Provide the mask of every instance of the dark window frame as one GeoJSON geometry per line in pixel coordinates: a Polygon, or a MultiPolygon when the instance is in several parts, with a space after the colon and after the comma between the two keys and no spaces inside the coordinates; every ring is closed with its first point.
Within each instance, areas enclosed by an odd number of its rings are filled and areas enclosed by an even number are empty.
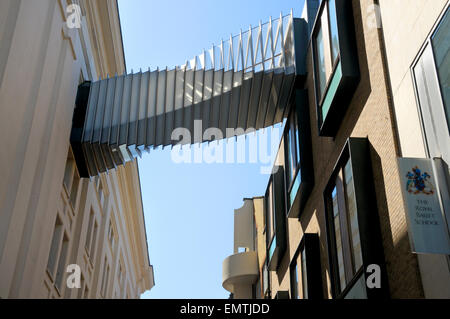
{"type": "MultiPolygon", "coordinates": [[[[299,256],[304,252],[306,267],[306,288],[304,285],[303,277],[302,282],[303,296],[305,293],[304,289],[306,289],[307,299],[323,299],[323,284],[321,267],[320,248],[320,241],[318,233],[305,233],[302,238],[294,254],[290,264],[290,280],[291,298],[295,299],[292,293],[294,289],[294,273],[293,269],[297,269],[299,256]]],[[[301,274],[297,272],[298,276],[304,276],[303,263],[303,255],[301,258],[302,265],[300,265],[301,269],[301,274]]],[[[297,293],[299,288],[298,286],[297,286],[297,293]]]]}
{"type": "Polygon", "coordinates": [[[435,75],[439,87],[440,99],[443,108],[442,112],[445,117],[445,103],[438,72],[438,67],[436,63],[436,56],[432,40],[447,14],[450,14],[450,4],[447,4],[443,9],[439,17],[427,37],[423,45],[411,65],[410,70],[416,101],[417,108],[420,120],[420,123],[425,150],[428,158],[437,157],[443,157],[447,162],[450,158],[450,154],[447,149],[442,149],[439,141],[445,140],[445,135],[450,133],[450,123],[444,118],[435,119],[434,112],[426,105],[422,105],[419,94],[418,81],[415,69],[418,65],[426,50],[431,49],[435,75]]]}
{"type": "Polygon", "coordinates": [[[312,156],[312,147],[310,121],[308,93],[306,89],[295,89],[293,101],[288,114],[288,119],[293,119],[297,125],[298,131],[298,139],[296,142],[296,154],[298,153],[299,157],[296,162],[296,169],[291,181],[289,181],[288,174],[288,158],[289,154],[287,144],[289,143],[288,134],[291,128],[287,121],[283,134],[285,158],[285,183],[286,213],[288,218],[299,218],[308,199],[314,185],[314,172],[312,156]],[[296,187],[295,193],[293,193],[294,185],[298,182],[297,179],[301,180],[296,187]]]}
{"type": "Polygon", "coordinates": [[[338,165],[335,169],[329,183],[329,185],[325,193],[326,202],[329,221],[329,228],[330,236],[333,240],[331,244],[333,252],[332,255],[335,276],[335,289],[341,293],[349,286],[349,284],[360,271],[363,267],[363,264],[356,270],[354,251],[352,247],[351,231],[348,206],[348,197],[345,185],[345,167],[351,160],[348,152],[344,152],[341,157],[338,165]],[[341,245],[343,261],[344,273],[346,283],[345,287],[341,287],[339,273],[339,266],[336,239],[336,233],[333,206],[333,196],[334,190],[338,191],[336,195],[338,203],[339,224],[341,245]]]}
{"type": "Polygon", "coordinates": [[[318,71],[316,39],[318,33],[322,26],[322,15],[325,14],[328,21],[328,37],[322,38],[329,43],[330,55],[332,59],[332,51],[330,25],[330,18],[328,6],[329,0],[322,0],[320,4],[313,28],[311,39],[311,43],[313,66],[313,76],[315,100],[317,116],[317,122],[320,136],[325,136],[334,137],[336,134],[346,113],[349,104],[354,94],[359,83],[360,78],[358,57],[356,45],[356,40],[352,5],[351,1],[343,0],[335,0],[339,49],[339,54],[335,61],[330,61],[332,68],[331,73],[327,79],[323,94],[319,97],[318,71]],[[323,108],[326,101],[328,101],[326,114],[324,119],[323,112],[323,108]],[[327,8],[326,12],[323,11],[327,8]]]}
{"type": "Polygon", "coordinates": [[[328,268],[330,272],[331,288],[333,298],[341,299],[346,297],[350,290],[355,287],[355,283],[364,275],[364,282],[370,274],[366,273],[367,266],[371,264],[376,264],[380,266],[381,272],[381,288],[366,289],[367,298],[388,298],[389,294],[389,290],[386,269],[377,205],[375,194],[375,186],[373,182],[372,167],[370,152],[371,147],[368,138],[351,138],[348,139],[343,148],[327,184],[324,190],[325,222],[328,247],[328,268]],[[339,170],[344,167],[348,161],[350,161],[353,173],[356,209],[356,213],[359,231],[362,260],[362,266],[356,270],[350,277],[346,277],[346,287],[341,289],[340,284],[334,228],[333,210],[331,196],[339,170]]]}
{"type": "Polygon", "coordinates": [[[300,137],[301,133],[297,115],[294,107],[290,112],[286,124],[286,129],[284,134],[285,148],[286,173],[286,189],[288,194],[290,194],[298,174],[301,172],[300,137]],[[294,143],[294,148],[293,152],[294,156],[293,160],[294,168],[291,178],[287,177],[290,176],[291,167],[288,164],[289,151],[292,150],[292,145],[288,145],[290,141],[289,140],[289,134],[292,128],[292,123],[299,134],[298,138],[295,133],[293,135],[295,140],[294,143]],[[297,158],[297,153],[299,154],[299,158],[297,158]]]}
{"type": "Polygon", "coordinates": [[[271,176],[265,194],[265,208],[266,224],[268,219],[268,210],[267,208],[270,189],[272,189],[272,205],[273,221],[272,225],[266,225],[266,241],[267,245],[266,250],[269,270],[276,271],[282,258],[286,252],[287,242],[286,217],[286,211],[285,204],[286,200],[285,195],[285,171],[283,166],[279,166],[271,176]],[[268,227],[273,227],[273,233],[271,237],[268,235],[271,235],[268,227]],[[271,252],[272,245],[274,245],[272,253],[271,252]]]}

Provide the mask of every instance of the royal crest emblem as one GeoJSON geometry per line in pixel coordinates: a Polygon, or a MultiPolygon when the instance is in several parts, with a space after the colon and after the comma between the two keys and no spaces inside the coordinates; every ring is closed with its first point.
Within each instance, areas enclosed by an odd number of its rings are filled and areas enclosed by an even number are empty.
{"type": "Polygon", "coordinates": [[[434,194],[434,188],[430,181],[431,177],[427,172],[422,172],[417,165],[411,169],[413,170],[407,172],[406,176],[408,179],[406,186],[408,193],[417,194],[421,194],[430,195],[434,194]]]}

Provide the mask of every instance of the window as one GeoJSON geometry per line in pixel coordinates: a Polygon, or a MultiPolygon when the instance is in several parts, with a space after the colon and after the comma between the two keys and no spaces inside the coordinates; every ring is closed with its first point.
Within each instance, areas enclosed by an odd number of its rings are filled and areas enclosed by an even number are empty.
{"type": "Polygon", "coordinates": [[[262,274],[263,290],[263,297],[268,297],[270,293],[270,279],[268,267],[267,263],[267,259],[264,263],[262,274]]]}
{"type": "Polygon", "coordinates": [[[357,53],[353,19],[353,12],[351,1],[341,0],[325,0],[320,3],[318,15],[312,34],[313,60],[316,104],[318,116],[320,133],[321,136],[335,136],[338,129],[347,109],[359,81],[359,66],[357,53]]]}
{"type": "Polygon", "coordinates": [[[324,194],[326,213],[330,267],[333,294],[335,298],[372,298],[385,297],[388,293],[382,283],[382,289],[367,289],[359,284],[362,279],[365,284],[365,266],[372,264],[378,264],[382,269],[382,281],[385,275],[384,271],[385,263],[376,201],[373,180],[369,145],[368,138],[350,138],[347,142],[337,163],[334,171],[325,189],[324,194]]]}
{"type": "Polygon", "coordinates": [[[99,178],[98,187],[98,196],[100,202],[100,206],[103,210],[104,209],[105,201],[105,196],[104,192],[103,185],[101,178],[99,178]]]}
{"type": "Polygon", "coordinates": [[[328,14],[330,34],[330,42],[332,65],[336,65],[338,57],[339,57],[339,40],[337,20],[336,5],[336,0],[329,0],[328,3],[328,14]]]}
{"type": "Polygon", "coordinates": [[[338,262],[337,268],[339,273],[339,283],[341,292],[361,268],[362,264],[362,260],[361,247],[358,224],[354,191],[353,177],[350,159],[338,172],[331,195],[333,217],[334,237],[338,262]]]}
{"type": "Polygon", "coordinates": [[[302,288],[303,299],[308,299],[308,291],[307,287],[308,287],[307,275],[306,256],[305,249],[303,249],[303,250],[300,256],[301,256],[301,268],[302,288]]]}
{"type": "Polygon", "coordinates": [[[275,223],[274,217],[273,200],[273,189],[272,182],[270,182],[268,190],[268,193],[266,197],[266,217],[267,225],[266,223],[267,242],[267,246],[269,247],[272,241],[275,231],[274,232],[275,227],[274,223],[275,223]]]}
{"type": "Polygon", "coordinates": [[[102,279],[101,290],[101,294],[105,299],[107,293],[109,277],[110,268],[106,257],[104,260],[103,274],[102,279]]]}
{"type": "Polygon", "coordinates": [[[63,285],[62,285],[66,267],[68,255],[69,242],[69,238],[65,229],[62,221],[58,212],[56,219],[48,258],[47,267],[47,272],[51,280],[55,285],[60,296],[64,295],[63,294],[63,285]]]}
{"type": "Polygon", "coordinates": [[[69,157],[71,156],[69,154],[69,156],[66,163],[64,178],[63,183],[66,188],[67,191],[70,192],[71,184],[73,175],[73,171],[75,163],[74,159],[69,157]]]}
{"type": "Polygon", "coordinates": [[[317,96],[321,99],[324,93],[326,84],[325,56],[324,49],[323,36],[322,27],[320,27],[316,36],[314,40],[315,42],[315,57],[316,63],[317,85],[317,96]]]}
{"type": "Polygon", "coordinates": [[[75,208],[78,192],[78,188],[80,180],[80,177],[71,148],[69,151],[65,169],[63,184],[68,194],[70,203],[71,203],[73,208],[75,208]]]}
{"type": "Polygon", "coordinates": [[[293,257],[290,268],[291,288],[291,299],[323,299],[320,257],[320,246],[318,234],[312,234],[306,233],[302,239],[300,244],[293,257]]]}
{"type": "Polygon", "coordinates": [[[115,237],[113,225],[111,219],[110,221],[108,231],[108,239],[112,250],[114,249],[115,245],[115,237]]]}
{"type": "Polygon", "coordinates": [[[49,256],[47,266],[47,270],[53,280],[54,278],[56,269],[55,268],[58,262],[58,257],[64,230],[63,229],[63,225],[58,215],[56,220],[52,239],[49,256]]]}
{"type": "Polygon", "coordinates": [[[450,57],[450,9],[447,9],[442,21],[433,35],[431,41],[433,48],[435,58],[435,62],[439,80],[447,121],[448,128],[450,129],[450,57]]]}
{"type": "Polygon", "coordinates": [[[92,237],[92,241],[91,242],[89,254],[93,261],[94,257],[94,256],[96,245],[97,236],[98,228],[97,222],[95,220],[94,225],[92,237]]]}
{"type": "Polygon", "coordinates": [[[287,198],[286,199],[287,208],[286,212],[289,218],[295,218],[299,217],[314,185],[314,173],[311,147],[311,136],[309,110],[309,102],[307,90],[297,90],[295,92],[295,98],[291,108],[285,128],[283,139],[285,155],[285,174],[287,198]]]}
{"type": "Polygon", "coordinates": [[[286,250],[286,234],[285,230],[286,226],[286,218],[284,188],[284,170],[282,166],[278,166],[275,173],[271,177],[266,192],[265,198],[266,228],[266,240],[268,251],[269,270],[276,270],[282,257],[286,250]]]}
{"type": "Polygon", "coordinates": [[[122,263],[119,259],[119,270],[118,279],[119,285],[121,289],[124,287],[124,283],[125,277],[123,270],[122,263]]]}
{"type": "Polygon", "coordinates": [[[63,278],[65,274],[66,266],[67,255],[68,253],[69,240],[66,234],[64,234],[61,250],[60,257],[58,263],[58,264],[55,283],[60,292],[62,292],[62,288],[63,278]]]}
{"type": "Polygon", "coordinates": [[[287,184],[289,189],[291,189],[296,175],[300,169],[300,157],[299,128],[296,116],[297,116],[296,112],[292,112],[290,117],[288,121],[289,129],[287,130],[286,153],[286,160],[287,184]]]}
{"type": "Polygon", "coordinates": [[[293,268],[292,266],[291,281],[291,293],[292,299],[300,299],[299,288],[299,276],[298,278],[299,271],[297,263],[295,262],[293,268]]]}
{"type": "Polygon", "coordinates": [[[430,158],[437,157],[441,157],[445,162],[450,163],[450,76],[450,10],[448,6],[435,30],[431,31],[431,36],[427,39],[416,60],[411,67],[419,109],[423,125],[425,144],[430,158]]]}
{"type": "Polygon", "coordinates": [[[89,214],[88,228],[87,230],[85,247],[89,257],[92,263],[94,262],[94,256],[96,244],[98,228],[98,226],[94,213],[94,212],[91,208],[90,216],[89,214]]]}

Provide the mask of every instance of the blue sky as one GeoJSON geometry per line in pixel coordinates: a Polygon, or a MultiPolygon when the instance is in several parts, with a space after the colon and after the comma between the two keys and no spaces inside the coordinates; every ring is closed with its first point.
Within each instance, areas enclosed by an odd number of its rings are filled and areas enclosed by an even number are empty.
{"type": "MultiPolygon", "coordinates": [[[[150,258],[154,267],[156,286],[141,297],[146,298],[228,298],[229,293],[222,288],[222,261],[233,252],[233,210],[242,207],[244,197],[263,196],[269,176],[261,173],[261,163],[211,164],[173,163],[170,148],[153,150],[139,161],[141,184],[150,258]]],[[[230,0],[224,1],[202,0],[185,1],[177,0],[119,0],[119,4],[126,60],[128,72],[142,70],[170,67],[183,64],[222,39],[228,39],[230,34],[238,34],[240,29],[247,30],[250,24],[257,25],[259,20],[268,21],[270,16],[277,18],[280,13],[287,14],[292,8],[296,17],[300,16],[304,0],[230,0]]],[[[274,154],[279,142],[278,138],[272,138],[271,149],[264,150],[266,154],[274,154]]],[[[227,147],[236,147],[235,142],[231,139],[227,147]]]]}

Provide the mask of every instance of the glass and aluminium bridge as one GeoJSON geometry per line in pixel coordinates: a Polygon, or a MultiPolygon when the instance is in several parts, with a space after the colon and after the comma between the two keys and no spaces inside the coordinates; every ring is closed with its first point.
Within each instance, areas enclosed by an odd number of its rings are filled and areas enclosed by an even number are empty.
{"type": "Polygon", "coordinates": [[[227,128],[232,128],[235,135],[267,127],[282,122],[287,115],[292,98],[294,87],[304,80],[307,24],[303,19],[294,18],[292,14],[279,17],[235,35],[197,56],[183,65],[175,67],[121,75],[81,84],[78,91],[71,137],[71,142],[78,168],[82,177],[94,176],[115,168],[154,148],[179,144],[178,137],[171,136],[176,128],[187,129],[192,137],[191,143],[201,143],[213,139],[204,132],[210,128],[218,128],[227,139],[227,128]],[[201,121],[201,132],[194,133],[194,121],[201,121]]]}

